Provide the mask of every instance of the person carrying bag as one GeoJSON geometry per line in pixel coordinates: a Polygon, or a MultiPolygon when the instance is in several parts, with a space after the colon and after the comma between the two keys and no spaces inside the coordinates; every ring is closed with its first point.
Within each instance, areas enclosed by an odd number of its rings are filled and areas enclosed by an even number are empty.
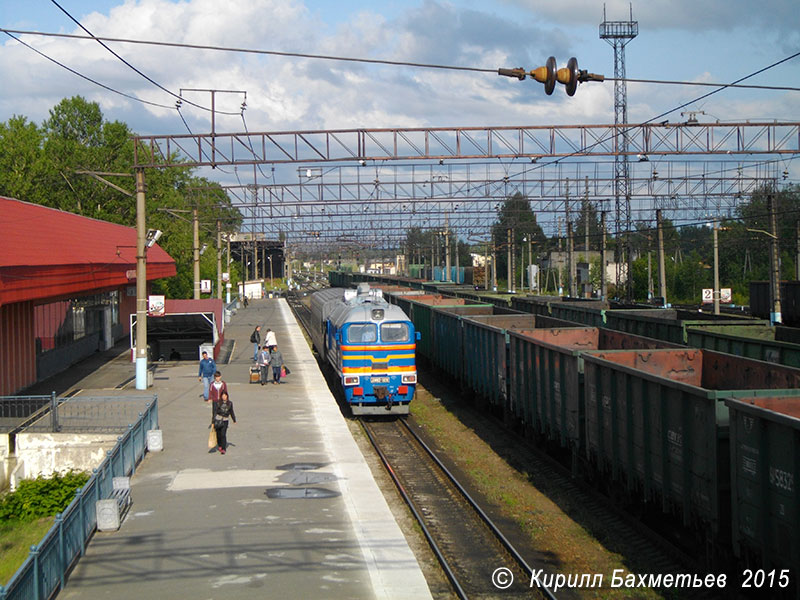
{"type": "Polygon", "coordinates": [[[233,407],[233,403],[229,398],[226,392],[222,394],[220,401],[213,404],[214,409],[212,422],[213,428],[216,433],[217,450],[222,455],[226,454],[227,444],[227,440],[226,436],[230,418],[236,424],[236,418],[233,407]]]}

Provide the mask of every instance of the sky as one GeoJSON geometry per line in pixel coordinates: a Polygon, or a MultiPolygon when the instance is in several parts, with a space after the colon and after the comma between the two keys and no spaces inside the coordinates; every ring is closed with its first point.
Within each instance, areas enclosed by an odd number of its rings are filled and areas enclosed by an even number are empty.
{"type": "MultiPolygon", "coordinates": [[[[345,0],[57,0],[61,6],[95,35],[102,36],[479,68],[522,67],[528,70],[541,66],[552,54],[560,67],[573,55],[583,69],[614,77],[613,48],[598,36],[602,20],[637,20],[639,35],[625,46],[627,78],[730,83],[800,52],[800,15],[796,0],[761,0],[755,9],[752,0],[649,0],[645,2],[574,0],[385,0],[381,2],[345,0]]],[[[242,93],[219,93],[216,98],[217,116],[217,132],[312,130],[348,128],[562,125],[614,123],[613,82],[581,84],[572,98],[560,86],[548,97],[540,84],[486,73],[171,48],[109,42],[111,48],[149,78],[176,95],[188,88],[246,91],[247,110],[240,116],[242,93]]],[[[88,82],[0,33],[3,39],[0,54],[0,123],[17,114],[40,124],[60,100],[77,94],[99,103],[106,119],[123,121],[142,136],[210,132],[210,113],[184,103],[180,116],[174,107],[175,99],[93,41],[22,35],[22,40],[66,66],[109,87],[164,107],[144,105],[88,82]]],[[[797,121],[800,116],[800,91],[729,89],[694,102],[714,88],[628,83],[628,122],[641,122],[663,114],[674,123],[687,120],[675,108],[687,102],[699,121],[797,121]]],[[[1,0],[0,27],[7,29],[84,34],[52,0],[1,0]]],[[[749,84],[800,86],[800,57],[745,80],[749,84]]],[[[211,96],[204,92],[186,92],[185,98],[207,107],[211,96]]]]}
{"type": "MultiPolygon", "coordinates": [[[[614,77],[613,50],[598,34],[605,4],[587,0],[401,1],[376,2],[321,0],[127,0],[59,0],[59,4],[94,34],[103,36],[485,68],[541,66],[551,54],[561,67],[574,55],[582,68],[614,77]]],[[[542,84],[479,73],[179,49],[113,43],[108,45],[139,70],[174,93],[190,87],[247,91],[246,126],[264,131],[364,127],[517,125],[613,123],[613,82],[582,84],[574,97],[567,97],[560,85],[552,96],[545,96],[542,84]]],[[[755,12],[749,0],[657,0],[631,4],[614,0],[605,3],[607,20],[627,20],[632,9],[640,34],[626,45],[627,77],[643,79],[731,82],[800,51],[800,17],[795,0],[764,0],[755,12]]],[[[143,105],[93,85],[4,36],[0,65],[5,84],[0,92],[0,122],[18,114],[40,123],[59,99],[78,94],[99,103],[107,119],[121,119],[142,135],[186,132],[176,110],[143,105]]],[[[171,108],[176,100],[138,74],[95,42],[21,35],[26,42],[70,68],[115,89],[171,108]]],[[[684,108],[705,112],[708,120],[796,119],[800,112],[800,93],[760,90],[728,90],[684,108]]],[[[0,19],[3,28],[46,32],[83,33],[51,0],[3,0],[0,19]]],[[[629,122],[643,121],[711,91],[705,88],[631,83],[628,87],[629,122]]],[[[800,57],[746,81],[763,85],[794,85],[800,82],[800,57]]],[[[210,131],[209,113],[186,105],[181,112],[192,130],[210,131]]],[[[219,94],[217,109],[238,114],[242,94],[219,94]]],[[[242,131],[241,116],[218,116],[218,130],[242,131]]],[[[208,93],[186,93],[186,98],[208,107],[208,93]]],[[[679,122],[679,112],[669,116],[679,122]]]]}

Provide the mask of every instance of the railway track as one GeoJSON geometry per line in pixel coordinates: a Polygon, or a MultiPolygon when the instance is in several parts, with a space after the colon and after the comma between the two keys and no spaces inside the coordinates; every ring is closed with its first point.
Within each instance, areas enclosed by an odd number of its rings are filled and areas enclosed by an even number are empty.
{"type": "Polygon", "coordinates": [[[408,424],[405,420],[361,420],[361,424],[401,495],[414,515],[458,598],[557,598],[545,587],[530,587],[532,569],[489,518],[408,424]]]}
{"type": "MultiPolygon", "coordinates": [[[[400,419],[390,421],[372,419],[362,420],[361,424],[404,500],[411,510],[457,596],[461,598],[507,598],[556,597],[548,590],[532,589],[532,569],[493,524],[441,462],[405,421],[400,419]],[[500,590],[492,578],[500,567],[510,569],[500,576],[513,578],[514,584],[507,589],[500,590]]],[[[581,506],[582,513],[594,515],[588,530],[612,532],[612,546],[635,560],[635,564],[646,573],[679,573],[693,570],[697,565],[686,555],[593,489],[573,479],[569,469],[530,444],[521,444],[499,423],[481,417],[475,413],[475,428],[487,430],[500,444],[492,443],[518,469],[529,474],[534,486],[540,489],[557,490],[557,495],[570,498],[570,503],[581,506]]],[[[308,312],[300,301],[300,295],[289,295],[289,302],[304,327],[308,328],[308,312]]],[[[429,382],[438,387],[430,373],[423,370],[419,372],[421,386],[429,382]]],[[[435,390],[436,397],[452,395],[452,388],[435,390]]],[[[573,590],[559,590],[558,598],[573,597],[573,590]]],[[[453,398],[461,406],[469,406],[472,401],[462,398],[453,398]]],[[[714,596],[701,595],[696,597],[710,598],[714,596]]]]}

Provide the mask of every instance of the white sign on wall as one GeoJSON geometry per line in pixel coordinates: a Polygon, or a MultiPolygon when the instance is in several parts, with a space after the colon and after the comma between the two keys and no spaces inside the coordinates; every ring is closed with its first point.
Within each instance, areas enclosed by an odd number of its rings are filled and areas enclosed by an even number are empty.
{"type": "Polygon", "coordinates": [[[156,317],[159,316],[164,316],[165,312],[165,296],[161,295],[152,295],[148,297],[148,315],[156,317]]]}
{"type": "Polygon", "coordinates": [[[205,279],[204,279],[200,281],[200,292],[203,293],[211,293],[211,280],[205,279]]]}

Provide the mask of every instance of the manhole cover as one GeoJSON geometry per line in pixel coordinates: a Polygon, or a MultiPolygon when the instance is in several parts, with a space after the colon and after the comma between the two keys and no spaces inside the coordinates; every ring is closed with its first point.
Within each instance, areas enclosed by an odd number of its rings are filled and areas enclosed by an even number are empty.
{"type": "Polygon", "coordinates": [[[297,486],[301,485],[318,484],[334,481],[338,478],[332,473],[296,470],[292,471],[288,471],[277,478],[280,482],[297,486]]]}
{"type": "Polygon", "coordinates": [[[323,488],[317,488],[313,487],[307,488],[301,488],[294,487],[290,488],[267,488],[265,494],[268,498],[275,499],[312,499],[331,498],[340,496],[340,493],[323,488]]]}
{"type": "Polygon", "coordinates": [[[299,462],[297,463],[290,463],[285,465],[281,465],[276,467],[277,470],[290,471],[296,470],[301,471],[315,470],[324,467],[329,463],[299,462]]]}

